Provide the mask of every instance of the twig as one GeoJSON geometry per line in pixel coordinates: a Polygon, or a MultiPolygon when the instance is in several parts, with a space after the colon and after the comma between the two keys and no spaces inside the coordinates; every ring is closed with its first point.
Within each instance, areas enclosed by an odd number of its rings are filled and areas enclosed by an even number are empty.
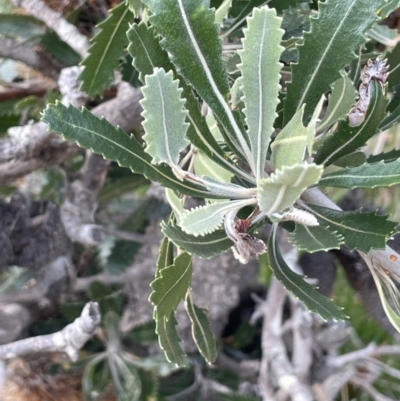
{"type": "Polygon", "coordinates": [[[262,350],[263,354],[260,367],[259,384],[264,400],[271,400],[275,399],[270,383],[271,375],[276,379],[279,389],[288,393],[293,401],[313,401],[313,396],[308,388],[299,379],[295,374],[293,367],[288,359],[286,349],[281,336],[282,312],[284,301],[286,296],[286,292],[280,283],[275,279],[273,279],[269,289],[268,297],[265,306],[264,320],[262,334],[262,350]]]}
{"type": "Polygon", "coordinates": [[[28,338],[4,345],[0,346],[0,359],[10,359],[22,355],[31,353],[52,352],[65,352],[73,362],[77,360],[79,351],[82,347],[93,335],[96,329],[99,325],[101,321],[101,317],[98,304],[95,302],[88,302],[83,309],[80,317],[60,331],[55,333],[51,334],[28,338]]]}
{"type": "Polygon", "coordinates": [[[351,381],[352,383],[361,388],[369,394],[374,400],[379,401],[397,401],[393,399],[388,397],[387,397],[380,393],[371,385],[366,381],[359,378],[354,377],[351,381]]]}
{"type": "Polygon", "coordinates": [[[43,22],[49,27],[53,29],[64,42],[65,42],[73,49],[84,58],[85,57],[89,46],[89,42],[87,38],[79,32],[79,30],[72,24],[71,24],[64,19],[61,13],[54,11],[46,5],[45,1],[39,0],[12,0],[13,4],[18,7],[22,7],[32,15],[43,22]]]}

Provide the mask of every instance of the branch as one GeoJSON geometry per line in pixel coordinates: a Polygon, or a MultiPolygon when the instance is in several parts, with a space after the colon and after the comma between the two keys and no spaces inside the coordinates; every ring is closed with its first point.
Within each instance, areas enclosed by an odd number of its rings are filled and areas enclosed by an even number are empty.
{"type": "Polygon", "coordinates": [[[47,352],[62,352],[67,354],[72,361],[77,361],[79,351],[82,347],[94,334],[101,321],[101,317],[98,304],[95,302],[88,302],[83,309],[80,317],[60,331],[52,334],[33,337],[0,346],[0,359],[10,359],[25,354],[47,352]]]}
{"type": "Polygon", "coordinates": [[[20,61],[47,76],[57,81],[57,79],[62,67],[62,65],[54,59],[47,53],[41,50],[36,50],[30,47],[23,46],[16,41],[10,38],[0,38],[0,57],[20,61]]]}
{"type": "Polygon", "coordinates": [[[43,22],[57,33],[61,40],[65,42],[73,49],[84,58],[85,57],[89,46],[89,42],[87,38],[79,32],[79,30],[72,24],[71,24],[64,19],[61,13],[54,11],[46,5],[46,3],[42,0],[11,0],[15,7],[22,7],[32,15],[43,22]]]}
{"type": "Polygon", "coordinates": [[[281,284],[275,279],[273,279],[269,289],[268,297],[265,305],[264,320],[262,334],[262,356],[259,379],[259,384],[264,400],[271,400],[275,399],[270,385],[271,375],[275,378],[279,388],[289,394],[293,401],[313,401],[313,396],[309,389],[303,384],[295,374],[293,367],[288,358],[286,348],[281,337],[282,323],[282,313],[284,301],[287,294],[281,284]]]}
{"type": "MultiPolygon", "coordinates": [[[[19,127],[14,130],[11,138],[0,140],[0,164],[0,181],[0,185],[6,185],[19,178],[40,168],[53,165],[59,165],[63,163],[72,156],[83,151],[74,143],[64,142],[61,136],[48,133],[46,124],[39,122],[22,127],[19,127]]],[[[127,132],[131,131],[134,127],[138,126],[142,120],[141,114],[141,107],[139,103],[142,96],[140,89],[134,88],[125,82],[121,82],[117,94],[115,98],[101,104],[92,110],[93,115],[104,116],[112,125],[118,125],[127,132]]],[[[79,92],[75,96],[75,100],[79,101],[79,92]]],[[[73,95],[69,93],[69,99],[74,99],[73,95]]]]}

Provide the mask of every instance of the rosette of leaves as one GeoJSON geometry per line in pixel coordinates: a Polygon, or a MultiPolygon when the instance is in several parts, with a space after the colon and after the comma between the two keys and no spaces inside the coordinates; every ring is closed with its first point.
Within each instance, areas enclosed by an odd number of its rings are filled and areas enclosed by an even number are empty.
{"type": "MultiPolygon", "coordinates": [[[[155,317],[160,344],[170,361],[183,364],[186,358],[179,344],[174,313],[182,299],[193,324],[193,335],[201,353],[211,363],[217,354],[205,310],[194,305],[190,291],[192,270],[191,255],[210,257],[233,247],[235,256],[245,264],[251,257],[267,252],[263,242],[249,233],[261,223],[274,224],[268,247],[269,263],[277,278],[311,311],[318,313],[325,319],[345,319],[343,312],[287,266],[280,252],[277,239],[279,226],[291,227],[290,241],[300,249],[312,252],[337,248],[343,244],[366,253],[373,249],[384,249],[397,225],[374,213],[348,212],[303,203],[300,196],[311,187],[324,186],[347,188],[389,186],[400,182],[399,161],[364,163],[354,165],[354,155],[387,122],[386,109],[388,102],[383,76],[388,72],[383,61],[369,63],[362,78],[364,94],[368,93],[368,101],[356,102],[356,89],[346,73],[358,49],[366,40],[364,33],[378,22],[377,13],[385,0],[352,0],[319,2],[318,16],[311,19],[310,29],[297,44],[298,62],[291,65],[291,79],[283,93],[281,88],[282,20],[275,9],[267,6],[253,8],[245,23],[238,67],[239,76],[232,87],[222,55],[222,42],[219,37],[221,26],[221,13],[209,8],[208,0],[143,0],[143,5],[148,8],[150,16],[147,22],[133,23],[128,30],[129,50],[143,86],[144,147],[132,136],[91,114],[58,104],[47,106],[43,118],[51,130],[127,167],[166,187],[173,214],[170,222],[161,224],[164,235],[151,300],[155,306],[155,317]],[[359,125],[350,124],[347,115],[362,103],[364,119],[359,125]],[[189,210],[184,206],[187,195],[204,199],[204,204],[189,210]],[[233,89],[242,106],[230,102],[230,93],[233,89]],[[320,118],[323,103],[327,100],[328,106],[321,123],[320,118]],[[386,70],[374,75],[371,70],[380,67],[386,70]]],[[[395,114],[390,120],[391,125],[398,121],[395,114]]]]}

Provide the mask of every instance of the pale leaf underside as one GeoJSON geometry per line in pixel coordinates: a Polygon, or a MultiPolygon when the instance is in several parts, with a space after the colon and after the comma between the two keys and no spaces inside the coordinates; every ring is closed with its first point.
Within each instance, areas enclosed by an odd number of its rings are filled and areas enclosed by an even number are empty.
{"type": "Polygon", "coordinates": [[[267,151],[273,129],[273,124],[277,115],[275,111],[276,107],[279,102],[278,95],[280,87],[279,83],[281,64],[279,59],[283,49],[280,44],[284,32],[280,27],[282,19],[276,16],[276,10],[265,7],[253,9],[252,16],[247,19],[248,28],[244,30],[243,50],[239,52],[242,63],[240,67],[242,74],[241,80],[245,107],[244,111],[248,128],[247,133],[250,142],[256,179],[263,178],[267,151]]]}

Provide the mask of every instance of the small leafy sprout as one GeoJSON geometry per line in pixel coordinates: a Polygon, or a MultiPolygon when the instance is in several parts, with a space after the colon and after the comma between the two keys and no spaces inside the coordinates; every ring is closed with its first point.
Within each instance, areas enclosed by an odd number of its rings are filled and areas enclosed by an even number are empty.
{"type": "Polygon", "coordinates": [[[252,223],[251,217],[256,214],[254,213],[247,219],[239,219],[235,221],[234,219],[236,215],[235,211],[231,211],[226,214],[224,223],[226,231],[229,237],[235,244],[232,248],[234,257],[243,264],[247,264],[251,257],[256,257],[261,255],[266,252],[267,248],[263,241],[254,237],[247,233],[248,230],[252,223]]]}

